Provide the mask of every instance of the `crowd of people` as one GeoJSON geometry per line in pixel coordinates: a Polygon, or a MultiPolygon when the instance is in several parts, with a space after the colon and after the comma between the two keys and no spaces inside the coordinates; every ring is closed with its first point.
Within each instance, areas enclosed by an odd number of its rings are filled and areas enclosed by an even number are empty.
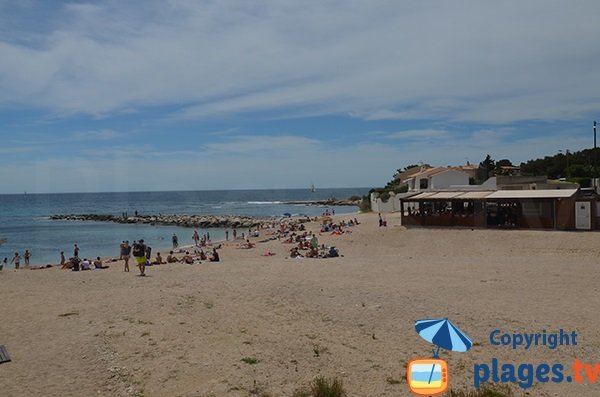
{"type": "MultiPolygon", "coordinates": [[[[269,234],[273,235],[274,238],[285,244],[292,244],[294,245],[289,251],[289,258],[331,258],[341,256],[338,249],[334,246],[319,245],[318,236],[311,231],[307,231],[304,223],[290,222],[281,222],[277,227],[273,227],[269,234]]],[[[356,218],[334,222],[329,216],[325,216],[321,224],[319,231],[320,235],[327,233],[331,235],[338,235],[351,232],[350,228],[361,224],[356,218]]],[[[262,256],[271,256],[275,253],[267,252],[262,256]]]]}
{"type": "MultiPolygon", "coordinates": [[[[164,259],[159,251],[152,261],[152,247],[141,239],[130,244],[128,240],[123,240],[119,247],[119,259],[109,259],[110,263],[122,259],[124,272],[130,272],[129,264],[132,256],[139,271],[140,276],[146,276],[146,266],[160,265],[175,263],[192,264],[201,263],[201,261],[220,262],[221,258],[218,251],[223,245],[213,246],[208,232],[201,236],[195,229],[191,237],[194,244],[188,249],[179,248],[179,237],[174,233],[171,239],[173,248],[164,259]]],[[[249,228],[247,233],[238,233],[237,228],[232,228],[232,235],[237,247],[241,249],[253,249],[257,245],[249,238],[259,238],[262,230],[272,237],[258,242],[267,242],[273,240],[277,240],[285,244],[294,244],[289,251],[289,258],[329,258],[341,256],[336,246],[327,246],[319,243],[317,234],[307,230],[303,221],[285,220],[286,221],[266,223],[256,228],[249,228]]],[[[95,259],[81,258],[79,244],[73,244],[73,255],[67,261],[64,251],[60,253],[60,268],[75,271],[83,271],[95,269],[106,269],[110,268],[98,255],[95,259]]],[[[327,210],[319,229],[319,235],[326,233],[330,235],[338,235],[352,232],[349,229],[360,224],[356,218],[334,222],[329,215],[334,212],[327,210]]],[[[27,249],[22,256],[17,251],[10,262],[19,270],[22,259],[28,268],[32,254],[27,249]]],[[[8,258],[4,258],[0,265],[0,270],[8,265],[8,258]]],[[[225,230],[225,242],[229,242],[229,230],[225,230]]],[[[276,254],[269,251],[262,256],[272,256],[276,254]]],[[[49,265],[38,268],[52,267],[49,265]]],[[[382,220],[380,215],[380,227],[382,220]]]]}

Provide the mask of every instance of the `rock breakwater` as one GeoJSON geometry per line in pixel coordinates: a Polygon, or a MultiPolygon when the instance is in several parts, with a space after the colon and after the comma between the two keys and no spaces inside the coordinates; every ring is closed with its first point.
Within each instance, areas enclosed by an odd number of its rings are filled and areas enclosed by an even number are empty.
{"type": "Polygon", "coordinates": [[[217,215],[153,215],[119,216],[107,214],[57,214],[49,217],[53,220],[85,221],[108,222],[112,222],[126,224],[170,225],[185,227],[218,228],[237,227],[235,228],[254,227],[266,223],[275,221],[275,218],[258,218],[246,216],[228,215],[219,216],[217,215]]]}

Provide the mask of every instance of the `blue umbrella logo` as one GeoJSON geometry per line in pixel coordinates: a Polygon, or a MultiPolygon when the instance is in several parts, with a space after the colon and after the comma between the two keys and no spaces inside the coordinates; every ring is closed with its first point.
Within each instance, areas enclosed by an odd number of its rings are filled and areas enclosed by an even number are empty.
{"type": "MultiPolygon", "coordinates": [[[[470,338],[465,334],[448,319],[444,318],[442,319],[431,319],[417,320],[415,323],[415,329],[420,336],[427,341],[437,346],[437,350],[432,350],[433,354],[433,358],[439,358],[439,352],[440,348],[451,351],[461,352],[465,352],[471,348],[472,342],[470,338]]],[[[429,377],[430,384],[435,367],[432,367],[431,373],[429,377]]]]}

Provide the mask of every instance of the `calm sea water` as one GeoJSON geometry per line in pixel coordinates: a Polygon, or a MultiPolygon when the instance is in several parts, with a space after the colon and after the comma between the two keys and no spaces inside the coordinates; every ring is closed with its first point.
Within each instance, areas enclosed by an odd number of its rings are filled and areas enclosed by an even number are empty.
{"type": "MultiPolygon", "coordinates": [[[[331,198],[344,199],[354,195],[365,195],[369,188],[348,188],[344,189],[317,189],[314,193],[307,189],[253,190],[171,192],[89,193],[0,195],[0,239],[7,239],[0,246],[0,260],[7,256],[9,263],[15,252],[22,254],[27,249],[32,253],[31,264],[58,263],[60,251],[64,251],[67,258],[72,256],[73,243],[79,244],[81,257],[118,256],[118,247],[121,241],[143,239],[157,250],[169,247],[171,235],[177,233],[180,245],[191,244],[194,229],[165,226],[135,225],[97,222],[53,221],[47,218],[53,214],[74,214],[91,213],[119,215],[125,211],[132,215],[136,210],[141,214],[185,214],[270,216],[278,217],[285,213],[314,216],[322,213],[327,207],[290,204],[291,201],[321,200],[331,198]]],[[[225,239],[225,229],[198,230],[200,235],[209,232],[212,240],[225,239]]],[[[337,214],[357,212],[357,207],[333,207],[337,214]]]]}

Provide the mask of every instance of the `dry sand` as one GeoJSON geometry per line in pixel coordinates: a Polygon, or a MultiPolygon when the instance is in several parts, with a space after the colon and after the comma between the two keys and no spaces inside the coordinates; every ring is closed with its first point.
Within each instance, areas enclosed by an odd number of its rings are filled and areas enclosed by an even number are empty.
{"type": "MultiPolygon", "coordinates": [[[[350,396],[410,396],[404,377],[407,360],[431,355],[431,346],[414,332],[415,319],[448,317],[471,337],[476,345],[467,353],[441,353],[449,363],[451,387],[458,388],[473,384],[473,363],[489,363],[492,357],[511,363],[563,363],[569,366],[575,357],[588,362],[600,361],[600,338],[598,250],[600,237],[597,233],[447,229],[406,229],[399,225],[398,215],[388,216],[388,228],[378,228],[376,213],[358,216],[364,223],[342,236],[321,235],[320,242],[337,246],[344,257],[324,260],[286,260],[289,247],[276,241],[263,244],[252,250],[222,249],[222,262],[191,265],[176,264],[148,267],[146,278],[137,277],[133,263],[131,273],[123,273],[120,263],[111,263],[111,269],[75,273],[55,268],[36,271],[0,271],[0,344],[5,344],[14,361],[0,365],[0,396],[291,396],[296,388],[308,384],[317,374],[341,377],[350,396]],[[579,346],[552,350],[539,346],[523,352],[489,345],[489,332],[497,328],[509,333],[566,330],[577,330],[579,346]],[[256,365],[240,361],[245,357],[258,359],[256,365]],[[266,249],[278,253],[273,257],[260,256],[266,249]]],[[[600,384],[545,383],[527,390],[531,396],[599,396],[600,384]]]]}

